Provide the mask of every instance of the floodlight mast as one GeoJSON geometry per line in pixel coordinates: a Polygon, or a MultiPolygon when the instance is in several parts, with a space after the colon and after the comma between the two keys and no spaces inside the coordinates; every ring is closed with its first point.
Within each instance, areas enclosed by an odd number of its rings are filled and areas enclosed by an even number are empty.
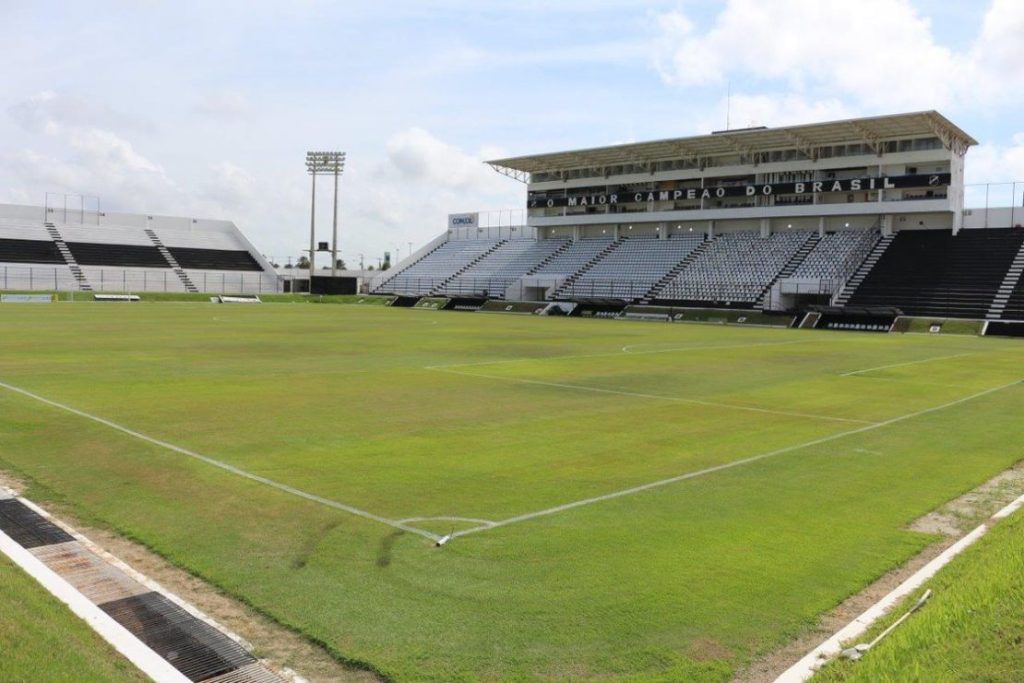
{"type": "Polygon", "coordinates": [[[334,193],[331,273],[333,278],[337,275],[338,233],[337,223],[338,205],[338,178],[343,173],[346,153],[339,151],[308,151],[306,155],[306,163],[307,171],[312,177],[310,244],[309,250],[310,254],[310,292],[312,288],[312,280],[315,269],[315,253],[316,249],[315,234],[315,207],[316,187],[315,180],[317,175],[334,175],[334,193]]]}

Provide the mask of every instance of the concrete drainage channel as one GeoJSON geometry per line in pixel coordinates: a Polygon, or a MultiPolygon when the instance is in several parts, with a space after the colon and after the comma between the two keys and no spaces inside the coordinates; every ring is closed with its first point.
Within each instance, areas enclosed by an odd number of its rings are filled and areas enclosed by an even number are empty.
{"type": "Polygon", "coordinates": [[[242,640],[224,629],[194,608],[121,563],[104,558],[91,542],[55,521],[45,511],[0,486],[0,550],[69,607],[121,653],[155,681],[171,683],[284,683],[284,679],[250,654],[242,640]]]}

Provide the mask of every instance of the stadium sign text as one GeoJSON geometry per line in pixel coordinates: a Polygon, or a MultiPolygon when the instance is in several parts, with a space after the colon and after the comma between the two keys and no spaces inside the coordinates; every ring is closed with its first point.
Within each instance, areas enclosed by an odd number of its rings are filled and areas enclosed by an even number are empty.
{"type": "Polygon", "coordinates": [[[479,213],[463,213],[459,214],[449,214],[448,219],[448,225],[449,229],[478,227],[479,223],[479,213]]]}
{"type": "Polygon", "coordinates": [[[832,192],[849,192],[947,186],[951,181],[951,173],[909,175],[765,184],[723,185],[700,188],[686,188],[639,191],[612,191],[604,193],[548,197],[541,195],[531,196],[528,201],[528,208],[553,207],[578,207],[686,200],[695,200],[745,196],[799,195],[832,192]]]}

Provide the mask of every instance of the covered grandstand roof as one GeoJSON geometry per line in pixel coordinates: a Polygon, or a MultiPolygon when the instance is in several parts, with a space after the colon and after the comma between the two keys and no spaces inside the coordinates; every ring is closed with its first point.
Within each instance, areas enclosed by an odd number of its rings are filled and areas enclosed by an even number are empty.
{"type": "Polygon", "coordinates": [[[962,152],[978,142],[937,111],[918,112],[773,128],[751,128],[717,132],[712,134],[507,158],[486,162],[497,170],[512,174],[546,172],[584,168],[598,168],[612,165],[646,163],[682,159],[697,159],[739,153],[749,155],[773,150],[795,148],[809,152],[815,148],[860,140],[872,146],[887,140],[925,136],[938,136],[948,148],[962,152]]]}

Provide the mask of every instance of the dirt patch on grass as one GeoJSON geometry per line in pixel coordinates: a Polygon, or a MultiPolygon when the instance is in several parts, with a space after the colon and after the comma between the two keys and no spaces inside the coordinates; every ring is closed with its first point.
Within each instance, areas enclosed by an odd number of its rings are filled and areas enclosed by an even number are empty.
{"type": "Polygon", "coordinates": [[[926,533],[935,533],[951,536],[960,536],[975,528],[999,509],[1024,493],[1024,460],[973,490],[953,500],[934,511],[914,521],[909,528],[926,533]]]}
{"type": "Polygon", "coordinates": [[[734,657],[733,651],[713,639],[707,638],[699,638],[690,643],[688,654],[694,659],[699,661],[716,660],[728,661],[734,657]]]}
{"type": "Polygon", "coordinates": [[[936,510],[914,521],[908,528],[925,533],[939,534],[945,537],[929,546],[902,566],[889,572],[821,617],[815,626],[781,647],[756,659],[748,666],[738,671],[732,679],[734,683],[770,683],[811,650],[857,617],[968,532],[976,527],[1008,503],[1024,493],[1024,460],[975,489],[945,504],[936,510]]]}
{"type": "MultiPolygon", "coordinates": [[[[224,594],[204,581],[175,566],[138,543],[128,540],[111,531],[84,524],[67,510],[48,504],[43,507],[97,545],[191,604],[251,644],[254,655],[269,663],[272,668],[287,675],[294,674],[311,683],[343,682],[369,683],[381,680],[372,673],[348,667],[338,661],[327,651],[244,604],[224,594]]],[[[25,483],[0,471],[0,484],[20,494],[26,489],[25,483]]]]}

